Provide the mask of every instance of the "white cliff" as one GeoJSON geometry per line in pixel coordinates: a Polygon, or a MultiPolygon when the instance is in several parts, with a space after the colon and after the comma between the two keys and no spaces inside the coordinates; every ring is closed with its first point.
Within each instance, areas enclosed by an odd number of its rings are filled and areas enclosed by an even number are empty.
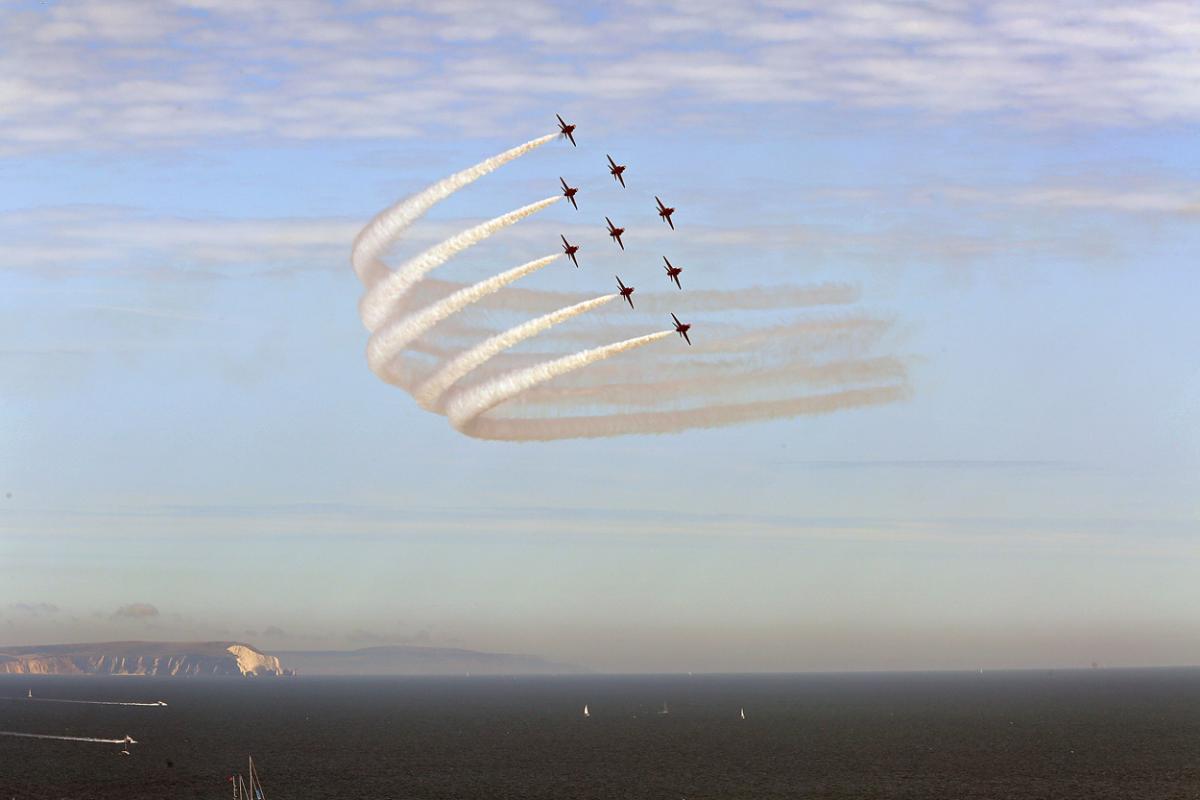
{"type": "Polygon", "coordinates": [[[276,675],[285,674],[278,657],[267,655],[247,645],[241,644],[232,644],[225,649],[235,656],[237,665],[243,676],[276,675]]]}
{"type": "Polygon", "coordinates": [[[37,674],[185,676],[197,675],[250,677],[288,675],[293,673],[282,666],[278,658],[267,655],[247,644],[234,642],[179,643],[175,642],[115,642],[66,645],[0,647],[0,674],[37,674]]]}

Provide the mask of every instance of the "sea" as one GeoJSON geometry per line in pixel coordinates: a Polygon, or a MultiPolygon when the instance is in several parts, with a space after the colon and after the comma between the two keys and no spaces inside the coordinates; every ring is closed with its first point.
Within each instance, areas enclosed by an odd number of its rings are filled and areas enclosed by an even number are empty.
{"type": "Polygon", "coordinates": [[[764,798],[1129,799],[1200,798],[1200,669],[1091,670],[771,675],[227,679],[114,677],[0,676],[0,731],[111,739],[133,736],[127,757],[119,744],[0,736],[0,798],[105,800],[233,798],[229,775],[244,771],[252,755],[268,800],[473,799],[764,798]],[[51,702],[64,699],[118,702],[167,702],[165,707],[51,702]]]}

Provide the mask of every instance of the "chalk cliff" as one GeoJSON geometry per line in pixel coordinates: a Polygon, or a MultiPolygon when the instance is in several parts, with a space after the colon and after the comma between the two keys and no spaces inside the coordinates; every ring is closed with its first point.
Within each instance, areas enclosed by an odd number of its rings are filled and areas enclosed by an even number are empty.
{"type": "Polygon", "coordinates": [[[197,675],[258,677],[293,674],[276,657],[267,655],[247,644],[234,642],[111,642],[106,643],[13,647],[0,647],[0,674],[36,674],[189,676],[197,675]]]}

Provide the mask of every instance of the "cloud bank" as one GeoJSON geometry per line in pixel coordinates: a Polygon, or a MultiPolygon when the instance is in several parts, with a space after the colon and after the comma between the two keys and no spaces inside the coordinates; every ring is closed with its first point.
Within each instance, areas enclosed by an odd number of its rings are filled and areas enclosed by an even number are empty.
{"type": "Polygon", "coordinates": [[[112,617],[122,619],[143,620],[158,617],[160,613],[157,607],[148,603],[133,603],[119,607],[114,613],[112,617]]]}
{"type": "Polygon", "coordinates": [[[183,0],[149,5],[131,0],[24,5],[0,14],[0,137],[4,150],[104,148],[135,142],[167,146],[222,139],[272,141],[429,136],[448,129],[484,135],[501,127],[520,130],[521,121],[549,106],[618,99],[629,116],[648,117],[670,110],[681,125],[713,123],[708,108],[729,103],[765,107],[823,104],[850,110],[904,109],[945,117],[967,114],[1001,115],[1038,125],[1194,123],[1200,116],[1200,60],[1196,52],[1200,5],[1172,0],[1145,3],[1003,0],[982,4],[951,0],[889,5],[862,0],[825,4],[798,2],[619,2],[593,13],[570,4],[533,1],[509,8],[478,0],[395,4],[366,0],[298,0],[284,4],[183,0]]]}

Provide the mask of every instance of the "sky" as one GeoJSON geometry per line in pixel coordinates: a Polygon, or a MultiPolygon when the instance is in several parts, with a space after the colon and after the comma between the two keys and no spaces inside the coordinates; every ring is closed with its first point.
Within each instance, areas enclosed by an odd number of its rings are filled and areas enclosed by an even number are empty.
{"type": "MultiPolygon", "coordinates": [[[[552,3],[192,0],[0,3],[0,645],[138,639],[238,639],[269,650],[412,643],[536,654],[605,671],[767,671],[1200,664],[1200,356],[1195,321],[1200,245],[1200,8],[1185,2],[682,2],[552,3]],[[432,277],[465,285],[555,250],[560,232],[583,243],[578,271],[559,258],[519,287],[586,298],[613,291],[614,271],[637,286],[638,311],[614,304],[512,357],[557,355],[664,328],[668,308],[693,322],[694,351],[673,337],[594,366],[490,413],[539,421],[570,413],[573,391],[599,384],[606,411],[830,391],[827,368],[867,365],[891,392],[878,402],[833,411],[671,433],[521,443],[468,437],[370,370],[350,245],[374,215],[451,173],[554,130],[556,112],[577,125],[578,149],[557,138],[453,195],[409,228],[386,258],[392,267],[457,231],[556,193],[560,174],[581,186],[579,212],[559,202],[442,265],[432,277]],[[711,348],[746,330],[771,334],[720,359],[711,348]],[[779,300],[789,291],[828,290],[836,300],[799,306],[779,300]],[[692,376],[686,395],[655,396],[672,370],[692,376]],[[606,240],[601,215],[628,226],[624,254],[606,240]],[[652,213],[652,193],[677,207],[673,234],[652,213]],[[682,293],[666,283],[660,253],[685,267],[682,293]],[[606,173],[606,152],[628,165],[624,191],[606,173]],[[780,302],[755,308],[744,299],[756,290],[780,302]]],[[[435,331],[444,343],[522,319],[486,308],[435,331]]]]}

